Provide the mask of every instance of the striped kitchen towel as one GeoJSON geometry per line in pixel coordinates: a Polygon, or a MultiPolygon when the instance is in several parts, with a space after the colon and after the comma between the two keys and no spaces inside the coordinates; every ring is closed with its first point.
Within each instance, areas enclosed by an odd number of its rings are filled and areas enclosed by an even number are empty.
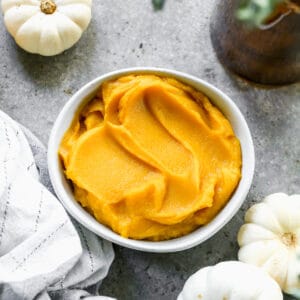
{"type": "MultiPolygon", "coordinates": [[[[70,218],[60,203],[39,181],[39,177],[33,156],[29,145],[20,127],[4,113],[0,111],[0,299],[16,300],[21,299],[36,299],[40,300],[51,299],[91,299],[92,295],[85,290],[87,287],[98,284],[107,274],[114,257],[114,252],[110,243],[101,239],[70,218]]],[[[105,297],[96,296],[92,299],[109,299],[105,297]]]]}

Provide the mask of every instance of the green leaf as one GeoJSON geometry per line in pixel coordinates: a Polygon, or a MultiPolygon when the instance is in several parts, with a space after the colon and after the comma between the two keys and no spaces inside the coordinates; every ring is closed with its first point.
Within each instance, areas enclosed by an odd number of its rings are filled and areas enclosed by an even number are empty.
{"type": "Polygon", "coordinates": [[[155,10],[161,10],[163,7],[165,3],[165,0],[152,0],[152,3],[155,10]]]}
{"type": "Polygon", "coordinates": [[[240,0],[239,8],[238,9],[236,13],[237,18],[242,21],[250,25],[255,26],[259,26],[263,24],[272,14],[280,3],[282,3],[286,0],[240,0]]]}

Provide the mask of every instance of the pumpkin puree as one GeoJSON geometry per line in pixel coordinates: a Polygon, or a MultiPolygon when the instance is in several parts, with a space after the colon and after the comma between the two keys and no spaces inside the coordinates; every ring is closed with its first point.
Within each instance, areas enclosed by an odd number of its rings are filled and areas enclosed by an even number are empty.
{"type": "Polygon", "coordinates": [[[61,144],[59,153],[64,165],[66,177],[73,182],[75,198],[101,223],[107,225],[122,236],[135,239],[164,240],[181,236],[212,220],[228,201],[240,180],[241,174],[241,154],[240,145],[229,122],[217,108],[213,106],[205,95],[171,78],[163,78],[152,75],[130,75],[103,84],[95,98],[83,107],[77,114],[70,128],[66,133],[61,144]]]}

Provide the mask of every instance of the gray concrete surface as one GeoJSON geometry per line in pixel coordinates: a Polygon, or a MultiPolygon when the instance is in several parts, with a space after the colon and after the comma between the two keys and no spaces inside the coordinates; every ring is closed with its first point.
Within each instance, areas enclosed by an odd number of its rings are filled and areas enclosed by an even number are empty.
{"type": "Polygon", "coordinates": [[[17,47],[4,28],[2,16],[0,19],[0,109],[30,129],[46,144],[52,125],[58,113],[73,92],[93,78],[106,72],[126,67],[145,66],[168,67],[193,74],[214,84],[225,92],[234,100],[246,117],[254,138],[257,160],[255,176],[252,188],[242,209],[227,226],[207,242],[190,250],[173,254],[149,254],[116,247],[116,258],[109,275],[104,281],[101,290],[102,294],[120,299],[140,300],[175,299],[188,276],[200,268],[224,260],[236,259],[237,250],[236,235],[241,224],[246,209],[253,203],[261,200],[263,196],[273,192],[300,193],[300,84],[273,89],[261,89],[240,80],[225,71],[216,58],[209,39],[209,21],[212,7],[216,4],[216,0],[168,0],[164,10],[160,12],[153,12],[150,0],[94,0],[93,19],[90,27],[76,46],[57,57],[45,58],[26,53],[17,47]]]}

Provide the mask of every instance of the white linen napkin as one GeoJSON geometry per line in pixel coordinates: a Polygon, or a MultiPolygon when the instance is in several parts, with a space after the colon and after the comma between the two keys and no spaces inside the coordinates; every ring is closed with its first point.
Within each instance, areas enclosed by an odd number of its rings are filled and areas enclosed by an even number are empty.
{"type": "MultiPolygon", "coordinates": [[[[0,299],[36,299],[40,300],[53,299],[91,299],[91,295],[83,289],[100,282],[107,274],[114,257],[112,244],[101,239],[83,227],[75,221],[71,220],[60,203],[39,181],[39,177],[33,156],[29,145],[20,127],[4,113],[0,111],[0,299]]],[[[97,296],[92,299],[110,299],[106,297],[97,296]]]]}

